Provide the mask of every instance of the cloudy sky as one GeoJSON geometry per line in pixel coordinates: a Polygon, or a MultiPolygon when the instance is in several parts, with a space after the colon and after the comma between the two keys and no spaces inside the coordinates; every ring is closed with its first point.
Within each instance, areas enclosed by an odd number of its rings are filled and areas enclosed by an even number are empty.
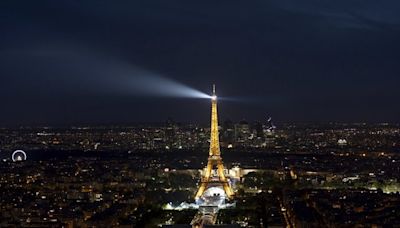
{"type": "Polygon", "coordinates": [[[58,1],[2,0],[0,4],[0,125],[32,125],[39,124],[52,125],[129,123],[144,122],[161,122],[170,116],[178,121],[207,123],[209,116],[209,100],[196,98],[211,92],[211,84],[216,83],[218,95],[228,98],[220,100],[219,111],[222,119],[265,121],[267,115],[278,121],[370,121],[379,122],[400,122],[400,12],[400,2],[396,0],[255,0],[251,1],[223,0],[219,1],[147,0],[105,1],[101,0],[83,1],[74,0],[58,1]]]}

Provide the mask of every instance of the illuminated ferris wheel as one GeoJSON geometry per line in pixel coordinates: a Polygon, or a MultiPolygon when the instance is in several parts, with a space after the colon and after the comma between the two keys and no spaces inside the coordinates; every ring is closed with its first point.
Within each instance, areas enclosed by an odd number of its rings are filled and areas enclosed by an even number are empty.
{"type": "Polygon", "coordinates": [[[27,157],[26,153],[22,150],[17,150],[13,152],[11,157],[13,162],[17,162],[24,161],[28,158],[27,157]]]}

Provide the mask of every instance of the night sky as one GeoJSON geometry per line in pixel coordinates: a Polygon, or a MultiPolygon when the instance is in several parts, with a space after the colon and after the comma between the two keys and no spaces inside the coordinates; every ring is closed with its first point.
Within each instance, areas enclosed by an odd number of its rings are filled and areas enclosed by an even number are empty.
{"type": "Polygon", "coordinates": [[[162,90],[166,80],[170,79],[206,93],[211,93],[211,84],[216,83],[218,95],[233,99],[219,100],[220,119],[263,121],[270,115],[276,121],[345,121],[400,122],[400,0],[255,0],[247,1],[225,0],[211,1],[143,0],[109,1],[97,0],[35,1],[1,0],[0,5],[0,126],[37,125],[108,124],[127,124],[141,122],[164,122],[169,116],[177,121],[207,123],[210,113],[210,102],[206,99],[200,99],[163,96],[157,91],[162,90]],[[142,81],[155,76],[164,80],[150,79],[155,88],[142,86],[142,81]]]}

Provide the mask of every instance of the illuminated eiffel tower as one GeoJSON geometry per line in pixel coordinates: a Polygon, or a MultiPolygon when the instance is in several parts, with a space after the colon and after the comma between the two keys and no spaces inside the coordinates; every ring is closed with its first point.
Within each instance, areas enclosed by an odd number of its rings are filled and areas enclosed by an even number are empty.
{"type": "Polygon", "coordinates": [[[218,122],[217,105],[217,97],[215,91],[215,85],[213,85],[213,94],[211,98],[212,102],[211,117],[211,132],[209,154],[207,166],[203,174],[200,186],[195,197],[196,200],[200,198],[207,189],[211,186],[218,186],[222,187],[226,195],[230,200],[234,194],[232,189],[224,173],[224,166],[222,160],[220,149],[219,138],[218,122]],[[213,175],[214,165],[217,169],[216,175],[213,175]]]}

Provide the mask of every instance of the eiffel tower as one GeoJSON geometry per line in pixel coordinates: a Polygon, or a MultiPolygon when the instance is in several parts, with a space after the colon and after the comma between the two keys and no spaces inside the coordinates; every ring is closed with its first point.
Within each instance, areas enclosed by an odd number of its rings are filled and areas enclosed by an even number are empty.
{"type": "Polygon", "coordinates": [[[201,181],[200,186],[195,197],[196,200],[202,197],[203,193],[210,187],[221,186],[224,190],[226,195],[230,200],[234,194],[232,189],[224,173],[224,167],[222,159],[220,150],[219,137],[218,123],[217,102],[217,97],[215,91],[215,85],[213,85],[213,94],[211,98],[212,102],[211,117],[211,132],[209,154],[208,161],[206,169],[202,177],[201,181]],[[213,176],[214,165],[217,169],[216,175],[213,176]]]}

